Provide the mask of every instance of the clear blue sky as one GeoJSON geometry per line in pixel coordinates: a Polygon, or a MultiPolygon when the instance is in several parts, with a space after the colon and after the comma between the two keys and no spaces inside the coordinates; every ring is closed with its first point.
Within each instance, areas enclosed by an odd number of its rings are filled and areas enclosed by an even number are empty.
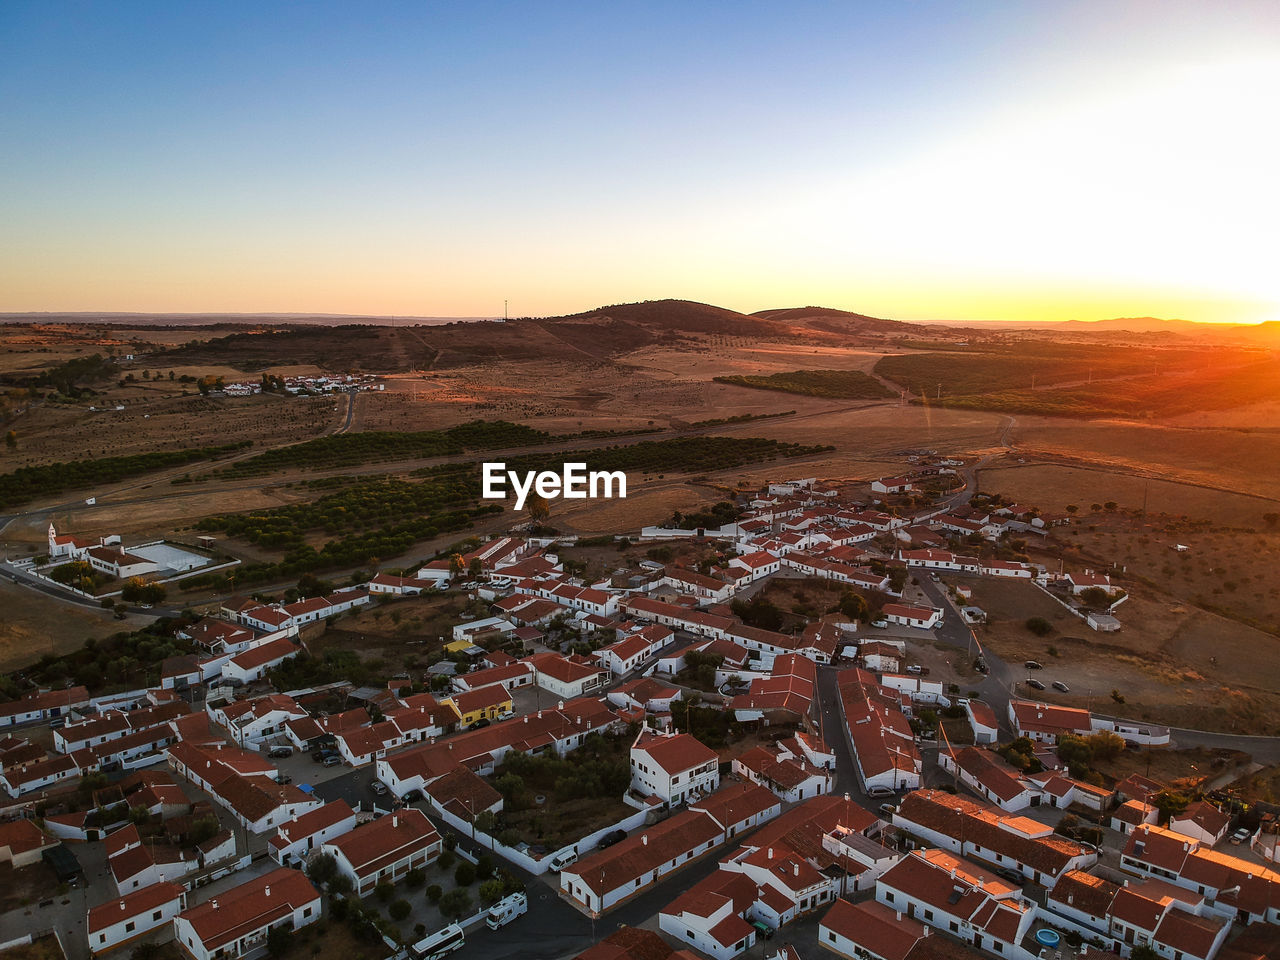
{"type": "Polygon", "coordinates": [[[1280,9],[1273,3],[482,3],[7,3],[0,20],[0,310],[258,310],[472,315],[498,313],[505,297],[517,313],[564,313],[608,302],[679,295],[745,310],[817,302],[898,317],[1087,318],[1140,311],[1200,319],[1259,319],[1280,309],[1270,239],[1277,217],[1275,99],[1280,90],[1280,9]]]}

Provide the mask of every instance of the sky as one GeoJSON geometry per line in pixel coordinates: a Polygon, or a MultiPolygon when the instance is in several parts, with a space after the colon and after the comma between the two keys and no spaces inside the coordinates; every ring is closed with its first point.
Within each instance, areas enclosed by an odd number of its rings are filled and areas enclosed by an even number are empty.
{"type": "Polygon", "coordinates": [[[1280,7],[1272,1],[793,2],[493,3],[60,2],[7,0],[0,7],[0,311],[299,312],[459,316],[558,315],[614,303],[678,296],[744,311],[813,304],[902,319],[1033,321],[1156,315],[1214,322],[1280,320],[1276,225],[1280,220],[1280,7]]]}

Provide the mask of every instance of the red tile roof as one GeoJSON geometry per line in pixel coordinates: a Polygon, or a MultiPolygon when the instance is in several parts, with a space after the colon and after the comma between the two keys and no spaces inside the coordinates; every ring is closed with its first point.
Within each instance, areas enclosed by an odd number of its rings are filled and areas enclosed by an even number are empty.
{"type": "Polygon", "coordinates": [[[94,907],[88,911],[88,933],[92,934],[118,923],[147,913],[184,896],[185,888],[175,882],[161,881],[140,889],[120,898],[114,899],[94,907]]]}
{"type": "Polygon", "coordinates": [[[644,752],[662,769],[669,775],[675,775],[699,766],[718,761],[718,754],[689,734],[685,733],[666,735],[646,729],[641,732],[632,748],[644,752]]]}
{"type": "Polygon", "coordinates": [[[928,934],[924,924],[917,920],[907,918],[875,900],[854,904],[839,898],[831,907],[821,921],[821,926],[852,942],[882,960],[905,960],[919,941],[928,934]]]}
{"type": "Polygon", "coordinates": [[[358,876],[364,878],[391,864],[439,843],[441,838],[426,816],[418,809],[410,807],[367,823],[357,829],[331,840],[326,844],[341,851],[358,876]]]}
{"type": "Polygon", "coordinates": [[[188,921],[208,952],[212,953],[227,943],[272,924],[291,914],[294,909],[315,901],[319,913],[320,893],[301,871],[282,867],[212,897],[206,902],[182,912],[179,916],[188,921]]]}

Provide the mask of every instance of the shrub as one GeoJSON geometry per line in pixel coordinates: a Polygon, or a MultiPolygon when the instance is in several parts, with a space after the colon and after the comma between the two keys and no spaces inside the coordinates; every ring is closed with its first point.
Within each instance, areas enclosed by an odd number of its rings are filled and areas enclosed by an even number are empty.
{"type": "Polygon", "coordinates": [[[456,919],[463,917],[470,911],[472,904],[471,895],[464,889],[454,889],[445,894],[441,899],[439,905],[441,913],[447,918],[456,919]]]}
{"type": "Polygon", "coordinates": [[[409,888],[416,888],[422,886],[425,882],[425,872],[420,868],[413,868],[406,876],[406,883],[409,888]]]}
{"type": "Polygon", "coordinates": [[[505,890],[505,884],[503,880],[499,879],[491,879],[483,882],[479,888],[479,896],[481,903],[486,904],[492,903],[502,898],[505,890]]]}
{"type": "Polygon", "coordinates": [[[429,902],[434,903],[438,903],[441,899],[443,891],[441,887],[437,884],[432,884],[426,887],[425,895],[429,902]]]}
{"type": "Polygon", "coordinates": [[[1046,619],[1042,617],[1032,617],[1026,621],[1025,626],[1029,631],[1038,636],[1045,636],[1053,631],[1052,624],[1046,619]]]}
{"type": "Polygon", "coordinates": [[[446,847],[441,853],[437,859],[436,863],[440,870],[447,871],[453,867],[457,859],[456,855],[451,848],[446,847]]]}
{"type": "Polygon", "coordinates": [[[394,896],[395,890],[394,884],[387,880],[383,880],[378,883],[375,888],[375,894],[380,901],[387,902],[394,896]]]}
{"type": "Polygon", "coordinates": [[[391,904],[388,911],[390,918],[398,922],[402,921],[408,917],[412,910],[411,906],[407,900],[403,899],[398,899],[391,904]]]}
{"type": "Polygon", "coordinates": [[[464,861],[459,863],[454,872],[454,878],[455,884],[459,887],[468,887],[476,880],[476,870],[475,866],[468,862],[464,861]]]}

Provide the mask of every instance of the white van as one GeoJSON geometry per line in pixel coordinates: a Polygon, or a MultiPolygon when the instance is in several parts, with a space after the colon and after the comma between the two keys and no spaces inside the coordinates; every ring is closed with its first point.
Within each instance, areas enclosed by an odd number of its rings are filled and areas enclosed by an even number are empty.
{"type": "Polygon", "coordinates": [[[549,863],[550,870],[554,872],[559,872],[577,862],[578,856],[576,850],[570,849],[556,855],[549,863]]]}
{"type": "Polygon", "coordinates": [[[411,956],[416,960],[437,960],[461,948],[465,942],[464,930],[457,924],[450,925],[414,944],[410,949],[411,956]]]}
{"type": "Polygon", "coordinates": [[[505,925],[526,912],[528,904],[526,893],[514,893],[494,904],[490,909],[486,917],[486,924],[490,929],[495,930],[505,925]]]}

